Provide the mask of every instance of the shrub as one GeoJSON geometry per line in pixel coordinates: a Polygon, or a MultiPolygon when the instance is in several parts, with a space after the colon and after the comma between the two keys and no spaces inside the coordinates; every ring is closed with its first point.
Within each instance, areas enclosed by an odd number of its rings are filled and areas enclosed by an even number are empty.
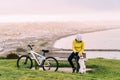
{"type": "Polygon", "coordinates": [[[7,55],[6,59],[18,59],[20,57],[18,55],[14,53],[11,53],[7,55]]]}
{"type": "Polygon", "coordinates": [[[26,52],[26,50],[22,48],[18,48],[17,47],[16,52],[26,52]]]}
{"type": "Polygon", "coordinates": [[[1,56],[0,55],[0,59],[5,59],[5,57],[1,56]]]}

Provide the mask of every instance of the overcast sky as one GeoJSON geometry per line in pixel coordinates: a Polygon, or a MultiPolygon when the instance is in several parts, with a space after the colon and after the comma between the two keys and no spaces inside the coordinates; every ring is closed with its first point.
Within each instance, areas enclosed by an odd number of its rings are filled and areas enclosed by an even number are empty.
{"type": "MultiPolygon", "coordinates": [[[[92,18],[94,15],[99,16],[104,16],[108,15],[110,16],[115,15],[115,19],[117,15],[118,16],[120,17],[119,15],[120,11],[120,0],[0,0],[0,13],[1,17],[3,15],[61,15],[66,16],[64,15],[68,16],[69,14],[69,16],[73,15],[71,16],[82,15],[87,15],[88,18],[88,15],[91,15],[92,18]]],[[[114,19],[114,16],[113,17],[114,19]]]]}

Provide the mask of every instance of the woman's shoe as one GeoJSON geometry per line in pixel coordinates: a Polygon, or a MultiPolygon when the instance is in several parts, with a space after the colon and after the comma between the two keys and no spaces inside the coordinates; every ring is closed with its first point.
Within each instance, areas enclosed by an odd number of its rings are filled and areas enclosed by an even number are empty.
{"type": "Polygon", "coordinates": [[[76,68],[76,73],[80,72],[79,71],[79,67],[77,70],[76,68]]]}
{"type": "Polygon", "coordinates": [[[76,69],[77,68],[73,68],[72,74],[73,73],[74,73],[76,69]]]}

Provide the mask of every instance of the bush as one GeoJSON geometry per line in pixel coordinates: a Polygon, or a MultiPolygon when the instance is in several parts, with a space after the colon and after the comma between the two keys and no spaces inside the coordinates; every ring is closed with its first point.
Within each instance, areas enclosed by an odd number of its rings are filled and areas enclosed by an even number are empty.
{"type": "Polygon", "coordinates": [[[7,55],[6,59],[18,59],[20,57],[18,55],[14,53],[11,53],[7,55]]]}
{"type": "Polygon", "coordinates": [[[22,48],[18,48],[17,47],[16,52],[26,52],[26,50],[22,48]]]}
{"type": "Polygon", "coordinates": [[[5,59],[5,57],[1,56],[0,55],[0,59],[5,59]]]}

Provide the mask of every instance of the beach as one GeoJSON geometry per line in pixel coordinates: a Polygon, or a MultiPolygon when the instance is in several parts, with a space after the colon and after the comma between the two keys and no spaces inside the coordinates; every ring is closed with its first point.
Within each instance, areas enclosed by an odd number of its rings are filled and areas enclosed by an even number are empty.
{"type": "Polygon", "coordinates": [[[55,41],[63,37],[76,34],[79,33],[83,34],[84,33],[89,33],[93,32],[102,31],[108,30],[115,29],[119,28],[120,24],[115,22],[116,23],[112,22],[35,22],[31,23],[27,22],[29,23],[0,23],[0,53],[1,55],[7,53],[9,53],[9,51],[16,50],[18,48],[22,48],[20,47],[27,49],[26,46],[29,44],[35,44],[36,48],[35,50],[37,51],[44,48],[47,49],[54,49],[53,45],[55,41]]]}
{"type": "MultiPolygon", "coordinates": [[[[82,34],[82,38],[85,44],[85,49],[84,53],[86,53],[87,58],[101,58],[116,59],[120,59],[120,47],[119,43],[120,39],[120,29],[118,28],[119,29],[114,29],[102,31],[93,32],[89,33],[86,33],[82,34]]],[[[55,48],[67,50],[72,50],[72,42],[74,38],[75,40],[76,36],[77,35],[73,35],[65,37],[64,37],[56,41],[54,45],[55,48]]]]}
{"type": "MultiPolygon", "coordinates": [[[[111,50],[109,49],[114,50],[114,49],[118,50],[116,49],[120,50],[120,45],[119,44],[120,38],[119,33],[120,35],[120,29],[119,28],[117,29],[113,29],[109,30],[101,31],[94,32],[81,34],[82,38],[85,43],[85,48],[88,49],[94,49],[92,50],[96,49],[99,50],[100,49],[107,50],[111,50]]],[[[71,49],[72,48],[71,45],[74,38],[75,40],[76,36],[77,35],[70,35],[72,36],[68,36],[60,39],[55,42],[54,47],[64,49],[71,49]]]]}

